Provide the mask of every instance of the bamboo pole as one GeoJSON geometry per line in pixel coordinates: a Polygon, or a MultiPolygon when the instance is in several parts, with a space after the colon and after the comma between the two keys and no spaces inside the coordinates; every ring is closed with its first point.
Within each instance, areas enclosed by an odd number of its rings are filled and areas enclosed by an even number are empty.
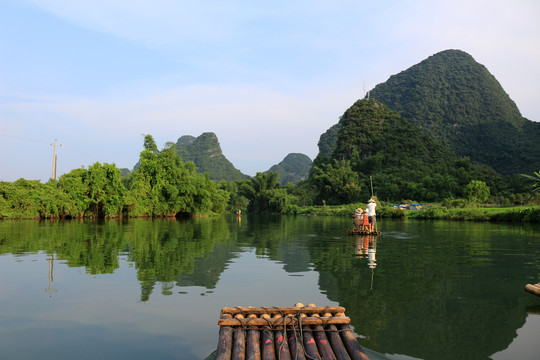
{"type": "MultiPolygon", "coordinates": [[[[278,359],[283,360],[291,360],[291,358],[287,338],[287,333],[285,325],[282,329],[278,328],[275,332],[275,342],[276,352],[278,359]]],[[[273,318],[280,318],[283,317],[279,314],[275,314],[273,318]]]]}
{"type": "MultiPolygon", "coordinates": [[[[237,360],[245,360],[245,331],[243,327],[239,326],[234,328],[233,333],[234,343],[233,341],[232,359],[237,360]]],[[[234,317],[243,318],[243,314],[238,314],[234,317]]]]}
{"type": "MultiPolygon", "coordinates": [[[[261,356],[263,360],[275,360],[276,358],[275,353],[274,334],[269,326],[263,326],[261,337],[261,356]]],[[[270,314],[264,314],[260,317],[265,318],[270,318],[270,314]]]]}
{"type": "MultiPolygon", "coordinates": [[[[291,357],[296,360],[306,360],[304,346],[303,346],[301,337],[297,327],[296,327],[295,323],[292,323],[292,326],[288,327],[289,331],[287,331],[289,335],[288,336],[288,341],[291,353],[291,357]]],[[[287,314],[287,317],[295,316],[293,312],[287,314]]]]}
{"type": "Polygon", "coordinates": [[[272,315],[277,314],[289,314],[292,316],[299,313],[309,314],[318,313],[332,313],[332,314],[345,312],[345,308],[340,306],[316,307],[308,307],[301,306],[297,307],[225,307],[220,311],[224,314],[232,314],[230,315],[241,314],[245,315],[248,314],[268,314],[272,315]]]}
{"type": "MultiPolygon", "coordinates": [[[[270,325],[274,327],[276,326],[293,325],[298,326],[299,322],[298,318],[293,316],[289,316],[285,318],[273,318],[269,319],[255,318],[244,318],[240,319],[236,318],[232,319],[220,319],[218,323],[221,326],[261,326],[270,325]]],[[[307,317],[304,313],[301,322],[304,325],[315,325],[334,324],[336,325],[341,324],[346,324],[350,323],[350,318],[345,316],[333,317],[307,317]]]]}
{"type": "Polygon", "coordinates": [[[354,334],[348,325],[344,324],[345,325],[339,325],[338,328],[340,332],[344,344],[347,349],[352,360],[369,360],[369,359],[358,342],[354,334]]]}
{"type": "Polygon", "coordinates": [[[530,293],[540,297],[540,283],[536,284],[529,284],[525,285],[525,290],[530,293]]]}
{"type": "MultiPolygon", "coordinates": [[[[336,325],[331,324],[327,326],[327,336],[333,350],[338,360],[350,360],[350,357],[340,336],[336,325]]],[[[323,314],[323,316],[328,316],[328,314],[323,314]]]]}
{"type": "MultiPolygon", "coordinates": [[[[260,342],[260,335],[259,330],[255,328],[252,328],[247,330],[247,343],[246,360],[261,360],[261,350],[259,342],[260,342]]],[[[255,318],[258,316],[254,314],[250,314],[247,318],[255,318]]]]}
{"type": "MultiPolygon", "coordinates": [[[[232,349],[233,335],[233,331],[232,327],[228,326],[220,327],[218,342],[218,348],[217,346],[216,356],[215,360],[231,360],[232,349]]],[[[231,317],[231,314],[223,314],[222,317],[231,317]]]]}
{"type": "MultiPolygon", "coordinates": [[[[322,325],[313,325],[312,328],[314,330],[314,337],[320,353],[323,359],[328,360],[336,360],[336,357],[330,345],[324,329],[322,325]]],[[[315,304],[309,304],[308,307],[315,307],[315,304]]],[[[319,317],[319,314],[313,314],[314,317],[319,317]]]]}
{"type": "Polygon", "coordinates": [[[303,344],[305,350],[306,356],[310,359],[321,359],[315,340],[311,332],[311,329],[309,325],[303,323],[302,317],[303,318],[308,316],[304,313],[301,313],[300,316],[302,324],[302,328],[303,344]]]}

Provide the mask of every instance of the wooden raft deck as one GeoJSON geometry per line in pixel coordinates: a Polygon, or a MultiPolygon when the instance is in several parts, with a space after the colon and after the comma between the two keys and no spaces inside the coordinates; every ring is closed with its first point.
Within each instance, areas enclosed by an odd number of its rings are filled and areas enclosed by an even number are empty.
{"type": "Polygon", "coordinates": [[[368,231],[352,230],[348,230],[348,235],[379,235],[382,233],[379,231],[368,231]]]}
{"type": "Polygon", "coordinates": [[[345,307],[317,307],[313,305],[304,306],[300,305],[293,307],[227,307],[222,309],[219,322],[220,328],[216,360],[263,360],[270,359],[274,360],[335,359],[369,360],[349,326],[350,318],[345,316],[345,307]]]}

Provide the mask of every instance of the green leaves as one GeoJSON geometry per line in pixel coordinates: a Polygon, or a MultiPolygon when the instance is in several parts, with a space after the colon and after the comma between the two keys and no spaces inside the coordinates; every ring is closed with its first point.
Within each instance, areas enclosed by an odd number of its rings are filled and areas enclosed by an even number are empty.
{"type": "Polygon", "coordinates": [[[532,190],[536,192],[540,192],[540,171],[536,172],[533,172],[535,176],[534,176],[523,174],[520,175],[532,181],[532,190]]]}
{"type": "Polygon", "coordinates": [[[141,153],[139,166],[132,175],[133,177],[129,196],[128,211],[132,216],[174,216],[178,214],[201,214],[208,213],[216,209],[221,209],[225,207],[228,199],[226,192],[218,189],[216,184],[205,175],[196,173],[194,164],[190,162],[185,164],[173,145],[168,143],[162,151],[151,151],[146,145],[154,143],[151,135],[146,135],[145,140],[145,149],[141,153]]]}
{"type": "Polygon", "coordinates": [[[484,202],[488,199],[490,194],[490,190],[486,183],[482,181],[476,180],[472,180],[465,188],[464,193],[467,198],[471,204],[475,205],[479,203],[484,202]]]}
{"type": "Polygon", "coordinates": [[[0,182],[0,218],[68,217],[72,218],[90,216],[101,218],[110,218],[123,215],[132,216],[174,216],[178,214],[206,214],[223,211],[229,198],[228,192],[221,189],[206,175],[198,174],[193,163],[184,163],[172,144],[167,144],[162,151],[158,150],[151,135],[146,135],[144,141],[144,149],[141,153],[138,167],[125,182],[130,185],[127,190],[121,178],[121,171],[116,165],[96,162],[87,169],[75,169],[61,176],[58,182],[51,180],[47,184],[21,179],[13,183],[0,182]]]}
{"type": "Polygon", "coordinates": [[[314,166],[310,178],[310,183],[319,190],[318,198],[319,202],[324,201],[330,205],[335,204],[339,204],[352,203],[360,201],[362,196],[362,189],[361,182],[357,173],[352,170],[350,161],[342,161],[334,160],[330,163],[324,163],[319,166],[314,166]]]}

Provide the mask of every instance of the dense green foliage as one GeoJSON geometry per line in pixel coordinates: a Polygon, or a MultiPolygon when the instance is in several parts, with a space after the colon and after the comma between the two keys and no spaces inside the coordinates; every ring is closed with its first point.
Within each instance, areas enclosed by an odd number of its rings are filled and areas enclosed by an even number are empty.
{"type": "Polygon", "coordinates": [[[183,136],[179,138],[176,144],[176,149],[185,162],[192,161],[196,166],[197,172],[204,174],[208,173],[210,179],[218,181],[223,180],[243,180],[249,176],[243,174],[237,169],[233,165],[223,154],[217,136],[211,132],[206,132],[196,138],[192,136],[183,136]]]}
{"type": "Polygon", "coordinates": [[[330,128],[320,136],[318,143],[319,152],[318,156],[329,158],[331,157],[335,149],[339,130],[341,127],[341,123],[339,122],[330,128]]]}
{"type": "Polygon", "coordinates": [[[267,172],[277,172],[278,174],[280,183],[284,185],[290,182],[295,184],[302,180],[306,179],[312,166],[312,162],[310,158],[306,155],[298,153],[290,153],[278,164],[271,167],[267,172]]]}
{"type": "Polygon", "coordinates": [[[211,211],[219,213],[223,211],[229,195],[223,190],[219,189],[215,183],[210,180],[208,176],[197,173],[195,166],[192,162],[184,163],[176,151],[173,143],[168,143],[160,153],[154,146],[146,146],[145,150],[141,152],[139,166],[132,175],[130,192],[126,202],[128,209],[128,213],[134,216],[174,216],[178,214],[203,214],[211,211]]]}
{"type": "Polygon", "coordinates": [[[258,172],[255,177],[241,182],[239,188],[239,193],[249,201],[248,206],[248,210],[252,212],[269,212],[280,213],[289,205],[296,202],[296,198],[288,191],[286,187],[282,187],[279,182],[278,175],[276,172],[262,173],[258,172]]]}
{"type": "Polygon", "coordinates": [[[522,176],[526,178],[532,182],[532,190],[536,192],[540,192],[540,171],[536,172],[534,172],[534,176],[525,174],[522,174],[522,176]]]}
{"type": "Polygon", "coordinates": [[[464,197],[464,187],[472,180],[481,180],[497,193],[506,186],[500,177],[492,170],[487,167],[474,164],[467,158],[460,158],[430,138],[417,127],[406,120],[377,101],[371,99],[358,101],[346,111],[341,118],[333,152],[330,158],[320,155],[315,159],[313,169],[307,182],[301,185],[316,189],[316,203],[340,204],[356,202],[362,199],[367,200],[371,195],[371,180],[375,183],[374,192],[381,200],[397,200],[411,198],[421,201],[438,201],[450,197],[464,197]]]}
{"type": "Polygon", "coordinates": [[[124,182],[120,175],[122,171],[113,164],[105,164],[95,163],[87,169],[81,168],[62,175],[58,181],[51,180],[45,184],[39,182],[21,179],[12,183],[0,182],[0,218],[81,218],[87,216],[99,218],[109,218],[123,216],[167,216],[224,213],[230,193],[219,188],[208,176],[197,173],[193,162],[184,163],[175,150],[173,143],[169,143],[161,152],[150,135],[146,135],[138,166],[124,182]]]}
{"type": "Polygon", "coordinates": [[[472,180],[465,188],[464,192],[466,197],[471,204],[475,205],[479,203],[482,203],[488,200],[490,194],[490,190],[486,183],[482,181],[476,180],[472,180]]]}
{"type": "Polygon", "coordinates": [[[392,76],[384,83],[377,85],[370,93],[370,97],[383,103],[393,110],[398,112],[406,119],[418,126],[427,134],[440,143],[448,147],[459,156],[466,156],[475,161],[489,165],[503,175],[531,172],[540,168],[540,124],[523,118],[515,104],[492,74],[484,66],[479,64],[467,53],[457,50],[448,50],[436,54],[400,73],[392,76]]]}

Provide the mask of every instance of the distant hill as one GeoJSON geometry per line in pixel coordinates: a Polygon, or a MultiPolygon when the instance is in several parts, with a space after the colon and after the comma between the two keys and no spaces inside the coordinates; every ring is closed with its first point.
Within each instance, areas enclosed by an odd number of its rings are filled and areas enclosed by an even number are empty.
{"type": "MultiPolygon", "coordinates": [[[[363,199],[370,197],[370,175],[375,183],[375,195],[384,200],[415,199],[425,201],[439,200],[459,194],[472,179],[484,180],[495,191],[501,178],[488,166],[476,165],[469,160],[460,158],[451,151],[431,138],[418,127],[405,119],[398,113],[391,110],[383,104],[373,99],[358,101],[345,111],[338,124],[333,127],[332,131],[337,131],[334,144],[326,144],[334,149],[329,157],[320,153],[314,161],[314,168],[310,174],[309,180],[314,184],[320,184],[328,181],[329,167],[336,167],[342,161],[348,161],[353,172],[357,173],[363,193],[363,199]]],[[[331,191],[322,195],[327,203],[339,203],[340,199],[332,199],[333,193],[331,191]]],[[[342,169],[335,174],[343,173],[342,169]]]]}
{"type": "Polygon", "coordinates": [[[540,169],[540,123],[531,121],[523,117],[515,104],[492,74],[482,65],[478,63],[467,53],[457,50],[447,50],[436,54],[400,73],[392,76],[384,83],[377,85],[369,94],[370,98],[380,101],[420,128],[433,139],[451,149],[459,156],[469,156],[472,160],[489,165],[502,174],[531,173],[540,169]]]}
{"type": "Polygon", "coordinates": [[[222,180],[241,180],[250,177],[244,174],[239,170],[235,168],[231,162],[223,155],[217,136],[212,132],[206,132],[197,137],[186,135],[179,138],[176,143],[177,152],[180,154],[184,161],[190,161],[195,163],[198,173],[208,173],[210,178],[217,181],[222,180]]]}
{"type": "Polygon", "coordinates": [[[308,175],[312,165],[312,160],[306,155],[299,153],[290,153],[278,164],[271,167],[267,172],[278,172],[281,185],[284,185],[290,182],[295,184],[302,180],[306,179],[308,175]]]}

